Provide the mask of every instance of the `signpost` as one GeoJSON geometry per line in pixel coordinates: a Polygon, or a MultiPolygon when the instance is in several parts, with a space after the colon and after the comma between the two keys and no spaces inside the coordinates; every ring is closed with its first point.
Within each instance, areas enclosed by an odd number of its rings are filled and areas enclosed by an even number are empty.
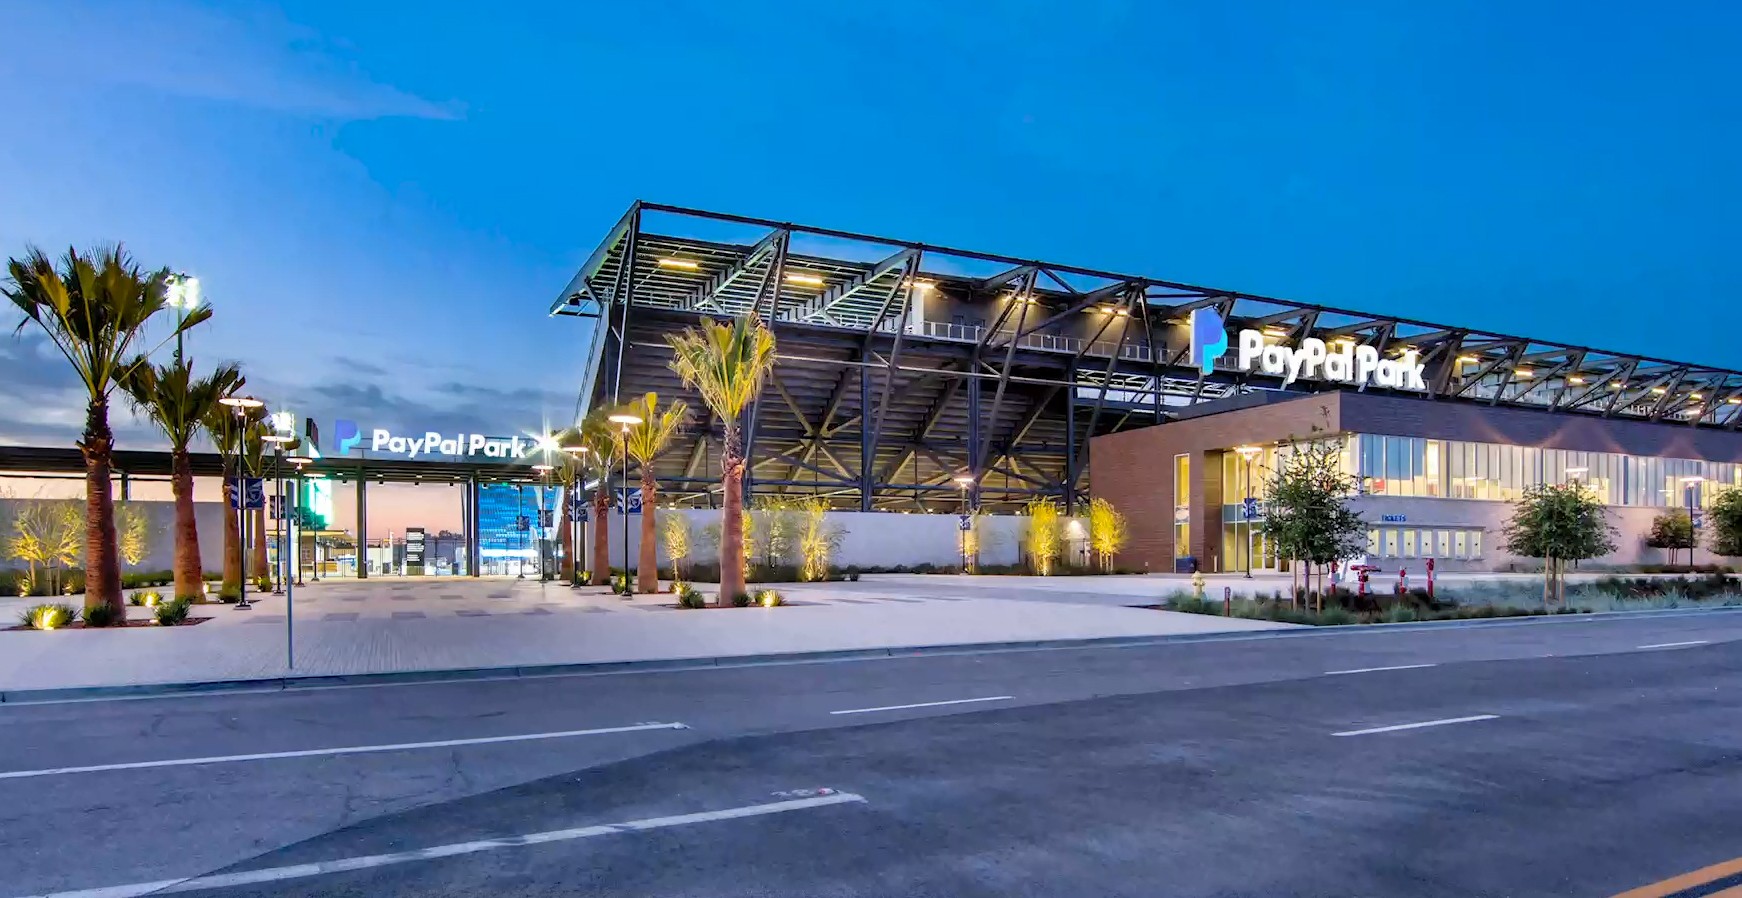
{"type": "Polygon", "coordinates": [[[426,562],[426,531],[422,528],[407,528],[405,536],[405,568],[407,575],[422,575],[426,562]]]}
{"type": "Polygon", "coordinates": [[[629,488],[619,487],[617,491],[618,506],[622,514],[639,514],[642,510],[642,496],[640,488],[629,488]]]}
{"type": "Polygon", "coordinates": [[[242,478],[240,488],[233,488],[230,492],[230,508],[237,510],[251,510],[265,507],[264,478],[242,478]]]}

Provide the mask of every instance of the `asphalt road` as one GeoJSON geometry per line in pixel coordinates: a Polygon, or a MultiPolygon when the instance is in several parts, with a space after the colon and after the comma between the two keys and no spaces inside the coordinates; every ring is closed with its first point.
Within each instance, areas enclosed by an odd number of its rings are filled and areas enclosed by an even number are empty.
{"type": "MultiPolygon", "coordinates": [[[[1035,651],[518,680],[0,707],[0,897],[86,890],[106,898],[176,889],[210,895],[757,895],[1606,896],[1742,857],[1742,613],[1331,635],[1087,650],[1035,651]]],[[[1639,893],[1731,896],[1715,873],[1692,890],[1639,893]]]]}

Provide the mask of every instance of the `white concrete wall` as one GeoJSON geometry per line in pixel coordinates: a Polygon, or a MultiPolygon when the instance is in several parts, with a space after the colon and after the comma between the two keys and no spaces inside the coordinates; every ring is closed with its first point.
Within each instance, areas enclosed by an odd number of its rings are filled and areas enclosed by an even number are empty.
{"type": "MultiPolygon", "coordinates": [[[[926,563],[942,566],[959,564],[959,518],[953,514],[916,514],[836,511],[828,514],[829,523],[843,530],[843,540],[832,561],[838,567],[888,567],[926,563]]],[[[983,524],[980,564],[1008,565],[1017,563],[1027,519],[1021,516],[990,515],[983,524]]],[[[707,509],[661,509],[659,515],[683,514],[691,524],[691,561],[714,560],[718,551],[703,540],[702,529],[719,521],[720,512],[707,509]]],[[[622,567],[624,517],[613,512],[607,515],[611,565],[622,567]]],[[[635,568],[640,546],[640,514],[628,518],[630,566],[635,568]]],[[[661,545],[658,556],[661,566],[670,563],[661,545]]],[[[1067,538],[1085,525],[1079,520],[1072,531],[1067,524],[1067,538]]]]}
{"type": "MultiPolygon", "coordinates": [[[[1516,557],[1504,551],[1502,529],[1515,508],[1511,502],[1420,497],[1367,496],[1351,502],[1372,527],[1477,527],[1484,530],[1484,557],[1478,561],[1437,560],[1440,571],[1504,571],[1510,568],[1531,569],[1540,566],[1540,560],[1516,557]],[[1403,522],[1383,522],[1383,515],[1403,515],[1403,522]]],[[[1644,541],[1655,517],[1671,509],[1663,508],[1610,506],[1610,521],[1615,525],[1617,549],[1610,554],[1583,564],[1596,567],[1671,563],[1670,554],[1675,555],[1675,563],[1687,563],[1687,550],[1670,551],[1646,547],[1644,541]]],[[[1736,564],[1740,560],[1714,555],[1704,547],[1710,531],[1702,531],[1699,536],[1700,546],[1693,551],[1695,564],[1736,564]]],[[[1375,562],[1394,565],[1395,559],[1375,562]]]]}
{"type": "MultiPolygon", "coordinates": [[[[146,557],[137,565],[123,564],[123,572],[171,570],[173,565],[174,541],[173,527],[174,517],[174,502],[135,500],[132,504],[145,510],[149,520],[146,557]]],[[[221,569],[224,506],[217,502],[195,502],[195,511],[204,570],[213,571],[221,569]]],[[[23,569],[25,563],[11,555],[10,544],[14,535],[13,523],[16,507],[24,500],[13,498],[0,498],[0,557],[0,568],[23,569]]],[[[83,512],[83,500],[57,500],[70,502],[83,512]]]]}

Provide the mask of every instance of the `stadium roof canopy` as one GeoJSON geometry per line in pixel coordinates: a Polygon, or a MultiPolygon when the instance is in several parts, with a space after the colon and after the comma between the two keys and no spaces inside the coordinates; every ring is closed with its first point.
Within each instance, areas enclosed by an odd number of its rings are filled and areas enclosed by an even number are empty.
{"type": "Polygon", "coordinates": [[[754,493],[822,495],[841,508],[939,510],[960,507],[963,478],[972,478],[983,506],[1006,507],[1049,494],[1073,506],[1083,497],[1089,436],[1165,421],[1185,407],[1255,390],[1314,391],[1339,387],[1236,370],[1228,356],[1207,376],[1188,363],[1187,320],[1194,309],[1215,308],[1230,329],[1253,328],[1280,342],[1314,337],[1369,346],[1388,357],[1413,350],[1426,367],[1427,401],[1477,403],[1734,430],[1742,421],[1742,372],[1130,275],[638,201],[612,228],[551,306],[551,314],[594,318],[578,403],[580,411],[650,392],[689,400],[694,417],[678,444],[657,463],[663,490],[705,505],[718,489],[718,424],[669,369],[665,337],[708,317],[757,314],[777,333],[776,372],[746,423],[754,493]]]}

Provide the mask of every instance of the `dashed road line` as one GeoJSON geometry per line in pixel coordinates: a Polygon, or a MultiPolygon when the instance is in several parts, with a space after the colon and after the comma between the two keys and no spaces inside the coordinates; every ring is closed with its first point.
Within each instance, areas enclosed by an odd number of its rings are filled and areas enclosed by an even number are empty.
{"type": "Polygon", "coordinates": [[[29,898],[130,898],[152,894],[165,894],[256,885],[524,846],[572,841],[624,833],[654,830],[717,821],[748,818],[841,804],[866,802],[862,795],[826,790],[824,795],[704,812],[643,819],[426,847],[421,849],[185,878],[41,894],[29,898]]]}
{"type": "Polygon", "coordinates": [[[0,771],[0,779],[15,779],[85,773],[298,758],[417,750],[556,739],[645,731],[687,729],[683,723],[644,723],[626,726],[423,742],[357,746],[218,756],[197,757],[17,771],[0,771]]]}
{"type": "Polygon", "coordinates": [[[1707,644],[1709,640],[1694,640],[1663,643],[1642,645],[1635,647],[1639,649],[1653,649],[1679,647],[1707,644]]]}
{"type": "Polygon", "coordinates": [[[1012,700],[1014,696],[1003,696],[984,697],[877,707],[840,710],[828,712],[832,715],[841,715],[891,711],[986,702],[1012,700]]]}
{"type": "Polygon", "coordinates": [[[1485,714],[1462,717],[1434,720],[1332,733],[1331,735],[1337,737],[1357,736],[1441,726],[1464,723],[1498,719],[1499,715],[1485,714]]]}

